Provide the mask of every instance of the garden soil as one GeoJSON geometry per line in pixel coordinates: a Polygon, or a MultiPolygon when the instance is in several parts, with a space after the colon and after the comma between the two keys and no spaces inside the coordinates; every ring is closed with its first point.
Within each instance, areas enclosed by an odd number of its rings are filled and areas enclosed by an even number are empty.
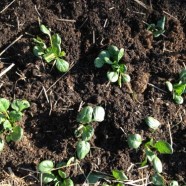
{"type": "MultiPolygon", "coordinates": [[[[0,53],[17,38],[22,35],[22,37],[1,55],[0,71],[4,70],[12,63],[16,65],[0,78],[0,97],[10,99],[26,99],[31,103],[31,107],[25,111],[24,120],[18,124],[24,128],[24,138],[19,142],[6,144],[0,155],[0,166],[1,172],[8,172],[8,166],[18,178],[24,177],[25,182],[29,185],[39,185],[38,176],[35,172],[38,164],[41,160],[49,159],[55,162],[66,160],[75,155],[76,140],[74,132],[78,125],[76,118],[80,105],[99,105],[104,107],[106,112],[105,120],[100,123],[94,123],[95,134],[91,142],[91,151],[85,159],[80,162],[81,171],[69,168],[69,172],[76,185],[83,185],[85,180],[84,176],[94,170],[110,174],[112,169],[124,170],[131,181],[153,174],[152,168],[138,169],[139,163],[145,158],[142,150],[137,151],[129,149],[126,139],[128,134],[133,133],[142,134],[144,141],[153,136],[157,140],[167,140],[169,143],[172,136],[174,153],[170,155],[159,155],[163,165],[163,175],[166,181],[177,180],[182,186],[186,181],[186,114],[185,103],[177,106],[173,101],[165,86],[167,80],[175,82],[178,78],[179,72],[184,68],[186,60],[186,0],[143,0],[142,4],[134,0],[41,0],[15,0],[7,9],[3,10],[10,2],[9,0],[0,0],[0,53]],[[59,73],[55,68],[33,55],[33,38],[37,36],[48,39],[39,31],[39,21],[52,29],[53,33],[59,33],[62,38],[62,47],[66,53],[66,59],[70,64],[70,70],[64,74],[59,73]],[[121,88],[116,84],[109,84],[106,75],[108,66],[97,70],[94,66],[94,60],[102,49],[106,49],[110,43],[126,50],[122,62],[128,66],[128,72],[131,77],[131,86],[137,95],[133,96],[125,84],[121,88]],[[147,23],[156,23],[164,14],[166,17],[165,34],[155,39],[147,29],[147,23]],[[145,116],[153,116],[161,122],[161,127],[154,133],[150,132],[144,121],[145,116]],[[131,165],[135,164],[132,169],[128,169],[131,165]]],[[[6,179],[2,175],[1,180],[6,179]]]]}

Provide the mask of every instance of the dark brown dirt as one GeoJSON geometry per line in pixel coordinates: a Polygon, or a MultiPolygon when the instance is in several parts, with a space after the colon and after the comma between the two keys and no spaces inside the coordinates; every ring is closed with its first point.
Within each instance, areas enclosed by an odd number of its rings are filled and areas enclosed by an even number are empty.
{"type": "MultiPolygon", "coordinates": [[[[186,147],[185,143],[186,137],[186,114],[185,105],[174,105],[170,95],[148,85],[148,82],[166,91],[165,81],[177,78],[177,74],[184,66],[186,58],[186,0],[173,0],[153,1],[143,0],[147,6],[147,10],[134,1],[82,0],[47,0],[24,0],[16,1],[6,10],[0,14],[0,52],[23,33],[22,38],[1,56],[1,70],[7,68],[10,63],[15,63],[14,67],[0,79],[0,96],[11,100],[15,98],[26,99],[31,103],[31,107],[25,114],[24,120],[21,124],[24,128],[24,139],[20,142],[7,144],[3,152],[1,152],[0,163],[1,171],[11,167],[17,175],[24,176],[30,173],[19,169],[24,168],[35,170],[37,165],[41,160],[50,159],[56,162],[67,159],[75,154],[75,140],[74,131],[77,126],[76,118],[81,100],[87,104],[95,104],[102,105],[106,111],[106,117],[103,123],[95,124],[95,136],[91,143],[93,147],[90,154],[80,164],[87,175],[91,169],[109,173],[113,168],[122,169],[126,172],[131,163],[141,162],[142,154],[129,149],[126,140],[126,135],[130,133],[138,133],[143,135],[144,139],[151,135],[143,120],[147,115],[151,115],[158,119],[162,124],[161,128],[153,135],[157,139],[169,140],[168,122],[170,124],[174,145],[174,155],[161,155],[164,168],[164,175],[167,180],[177,180],[181,184],[186,183],[186,147]],[[66,59],[70,62],[71,70],[66,74],[62,75],[34,56],[32,52],[33,45],[32,38],[41,35],[38,25],[38,17],[46,25],[62,36],[62,48],[68,53],[66,59]],[[132,80],[132,87],[137,93],[138,101],[133,99],[125,85],[120,89],[115,83],[107,86],[106,69],[95,69],[93,62],[100,51],[110,44],[125,48],[125,56],[123,61],[128,66],[128,70],[132,80]],[[167,16],[165,37],[161,36],[155,39],[146,31],[145,22],[150,23],[156,22],[163,15],[167,16]],[[49,104],[43,90],[43,86],[48,92],[49,104]],[[77,21],[71,22],[57,20],[63,18],[77,21]],[[93,33],[95,33],[95,43],[93,43],[93,33]]],[[[140,179],[142,173],[135,168],[127,173],[130,179],[140,179]]],[[[76,184],[82,184],[83,178],[80,173],[75,173],[71,171],[76,184]]],[[[0,4],[0,10],[9,4],[9,0],[2,0],[0,4]]]]}

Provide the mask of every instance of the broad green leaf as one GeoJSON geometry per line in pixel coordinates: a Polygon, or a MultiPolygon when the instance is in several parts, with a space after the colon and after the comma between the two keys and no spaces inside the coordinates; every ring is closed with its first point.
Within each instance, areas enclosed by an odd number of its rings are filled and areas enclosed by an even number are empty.
{"type": "Polygon", "coordinates": [[[81,110],[78,114],[77,117],[77,122],[85,124],[88,123],[92,122],[92,120],[93,108],[91,106],[87,106],[82,109],[81,110]]]}
{"type": "Polygon", "coordinates": [[[14,100],[11,105],[12,109],[14,109],[16,111],[22,112],[23,110],[29,108],[30,106],[29,102],[26,100],[20,100],[16,99],[18,100],[14,100]]]}
{"type": "Polygon", "coordinates": [[[108,51],[111,57],[115,60],[117,60],[117,57],[119,50],[116,46],[111,45],[108,47],[108,51]]]}
{"type": "Polygon", "coordinates": [[[108,64],[112,65],[113,63],[110,59],[109,57],[104,57],[104,61],[107,65],[108,64]]]}
{"type": "Polygon", "coordinates": [[[57,55],[60,56],[61,50],[61,38],[58,34],[54,34],[52,37],[53,48],[55,48],[57,55]]]}
{"type": "Polygon", "coordinates": [[[39,46],[34,46],[33,51],[34,55],[38,57],[44,55],[44,51],[43,47],[39,46]]]}
{"type": "Polygon", "coordinates": [[[4,139],[3,141],[0,137],[0,152],[3,150],[4,146],[4,139]]]}
{"type": "Polygon", "coordinates": [[[10,119],[11,123],[12,121],[13,123],[21,120],[23,115],[21,112],[17,111],[11,111],[9,114],[10,119]]]}
{"type": "Polygon", "coordinates": [[[57,56],[56,55],[53,50],[50,50],[50,51],[43,55],[44,60],[48,63],[49,63],[54,60],[55,60],[57,56]]]}
{"type": "Polygon", "coordinates": [[[45,25],[41,24],[40,27],[41,32],[43,32],[45,34],[49,35],[50,37],[50,34],[51,36],[50,31],[45,25]]]}
{"type": "Polygon", "coordinates": [[[168,90],[170,91],[168,92],[172,92],[173,90],[173,86],[171,82],[167,81],[166,80],[166,85],[168,90]]]}
{"type": "Polygon", "coordinates": [[[182,96],[173,95],[173,98],[176,104],[183,104],[184,101],[182,96]]]}
{"type": "Polygon", "coordinates": [[[179,77],[180,75],[180,79],[185,85],[186,83],[186,69],[184,69],[180,72],[179,77]]]}
{"type": "Polygon", "coordinates": [[[61,178],[65,179],[67,177],[66,173],[60,170],[58,170],[58,174],[59,174],[61,178]]]}
{"type": "Polygon", "coordinates": [[[105,63],[104,60],[99,57],[98,57],[94,60],[94,64],[96,68],[100,68],[103,67],[104,63],[105,63]]]}
{"type": "Polygon", "coordinates": [[[51,173],[43,173],[42,175],[41,173],[42,180],[44,184],[50,183],[51,182],[55,179],[55,175],[54,175],[51,173]]]}
{"type": "Polygon", "coordinates": [[[162,173],[162,164],[159,158],[156,156],[153,160],[153,164],[154,170],[158,173],[162,173]]]}
{"type": "Polygon", "coordinates": [[[127,74],[122,74],[122,82],[125,83],[129,83],[131,80],[130,76],[127,74]]]}
{"type": "Polygon", "coordinates": [[[94,134],[94,129],[91,125],[87,125],[83,127],[82,139],[85,141],[89,141],[92,137],[94,134]]]}
{"type": "Polygon", "coordinates": [[[162,30],[166,29],[165,28],[165,23],[166,17],[164,16],[159,20],[158,20],[157,24],[157,28],[158,28],[162,30]]]}
{"type": "Polygon", "coordinates": [[[151,162],[153,161],[153,160],[156,156],[150,149],[146,148],[145,151],[147,159],[151,162]]]}
{"type": "Polygon", "coordinates": [[[102,122],[103,121],[105,116],[105,112],[104,108],[100,106],[96,106],[93,110],[93,120],[98,122],[102,122]]]}
{"type": "Polygon", "coordinates": [[[75,157],[71,157],[71,159],[70,157],[66,164],[68,166],[73,162],[75,162],[75,157]]]}
{"type": "Polygon", "coordinates": [[[171,146],[168,142],[161,140],[159,141],[158,141],[154,144],[154,148],[155,148],[162,154],[172,154],[173,152],[173,150],[171,146]]]}
{"type": "Polygon", "coordinates": [[[186,84],[177,83],[179,84],[174,84],[173,87],[175,95],[180,96],[183,94],[186,88],[186,84]]]}
{"type": "Polygon", "coordinates": [[[69,178],[68,178],[64,180],[61,186],[74,186],[74,185],[73,181],[69,178]]]}
{"type": "Polygon", "coordinates": [[[119,66],[119,70],[121,74],[124,74],[127,70],[127,66],[124,64],[120,64],[119,66]]]}
{"type": "Polygon", "coordinates": [[[12,130],[12,126],[10,122],[7,120],[5,120],[3,124],[4,131],[5,130],[12,130]]]}
{"type": "Polygon", "coordinates": [[[0,113],[0,124],[2,124],[6,119],[5,115],[0,113]]]}
{"type": "Polygon", "coordinates": [[[146,117],[145,120],[146,123],[150,128],[154,130],[158,129],[159,125],[160,127],[160,122],[156,119],[150,116],[146,117]]]}
{"type": "Polygon", "coordinates": [[[118,61],[122,60],[121,59],[124,55],[124,50],[125,49],[121,48],[118,53],[117,60],[118,61]]]}
{"type": "Polygon", "coordinates": [[[38,169],[41,173],[51,173],[51,172],[54,167],[54,165],[52,161],[50,160],[46,160],[42,161],[40,164],[39,162],[38,169]]]}
{"type": "Polygon", "coordinates": [[[94,185],[101,179],[109,179],[107,180],[111,179],[111,177],[101,172],[91,172],[87,177],[87,182],[92,185],[93,183],[94,185]]]}
{"type": "Polygon", "coordinates": [[[20,126],[17,126],[13,127],[13,132],[10,134],[11,140],[15,142],[21,140],[23,135],[23,130],[20,126]]]}
{"type": "Polygon", "coordinates": [[[124,173],[123,171],[115,170],[116,169],[112,170],[112,174],[115,179],[119,181],[129,180],[128,179],[128,178],[124,173]]]}
{"type": "Polygon", "coordinates": [[[8,100],[4,98],[0,98],[0,112],[5,113],[6,113],[8,108],[9,108],[10,104],[9,100],[8,100]]]}
{"type": "Polygon", "coordinates": [[[107,76],[110,82],[114,82],[118,81],[118,79],[119,77],[117,72],[114,72],[110,71],[112,72],[107,72],[107,76]]]}
{"type": "Polygon", "coordinates": [[[125,184],[121,183],[117,183],[116,186],[125,186],[125,184]]]}
{"type": "Polygon", "coordinates": [[[61,72],[67,72],[69,69],[69,63],[66,61],[62,59],[58,58],[56,60],[56,68],[61,72]]]}
{"type": "Polygon", "coordinates": [[[156,173],[152,176],[152,181],[155,186],[163,186],[164,184],[163,178],[160,174],[156,173]]]}
{"type": "Polygon", "coordinates": [[[127,140],[129,147],[133,149],[133,148],[136,149],[141,145],[142,141],[142,137],[138,134],[132,134],[130,135],[129,135],[127,140]]]}
{"type": "Polygon", "coordinates": [[[178,182],[174,180],[172,180],[169,184],[169,186],[179,186],[178,182]]]}
{"type": "Polygon", "coordinates": [[[106,50],[102,50],[104,51],[101,51],[98,57],[103,60],[106,58],[110,58],[110,55],[108,51],[106,50]]]}
{"type": "Polygon", "coordinates": [[[90,144],[88,142],[84,141],[79,141],[77,144],[76,150],[77,152],[77,156],[79,160],[80,158],[80,160],[85,158],[85,156],[89,153],[90,149],[90,144]]]}

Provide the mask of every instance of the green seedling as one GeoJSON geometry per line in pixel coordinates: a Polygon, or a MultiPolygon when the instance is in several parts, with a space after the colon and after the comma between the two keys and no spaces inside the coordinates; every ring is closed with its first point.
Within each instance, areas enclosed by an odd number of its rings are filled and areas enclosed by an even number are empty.
{"type": "Polygon", "coordinates": [[[53,34],[52,36],[51,32],[45,25],[41,24],[40,27],[41,32],[47,35],[48,35],[50,41],[50,45],[48,48],[44,40],[39,37],[33,39],[36,44],[36,46],[34,46],[33,51],[34,55],[35,55],[42,58],[48,63],[54,62],[54,65],[55,63],[57,69],[61,72],[67,72],[69,69],[69,63],[62,58],[66,55],[64,51],[62,51],[61,46],[61,37],[57,34],[53,34]]]}
{"type": "Polygon", "coordinates": [[[152,176],[152,181],[153,185],[158,186],[164,186],[164,180],[162,176],[160,174],[156,173],[152,176]]]}
{"type": "Polygon", "coordinates": [[[109,174],[104,173],[96,171],[91,172],[88,176],[87,179],[88,184],[93,185],[97,185],[100,180],[104,180],[104,182],[100,185],[103,186],[124,186],[126,181],[128,181],[128,177],[125,175],[124,171],[115,169],[111,171],[113,172],[112,173],[111,175],[109,174]]]}
{"type": "Polygon", "coordinates": [[[164,16],[159,20],[158,20],[157,24],[148,24],[147,31],[148,29],[151,33],[152,31],[152,33],[154,37],[158,37],[164,33],[165,31],[165,23],[166,17],[164,16]]]}
{"type": "Polygon", "coordinates": [[[127,140],[128,144],[131,149],[135,149],[139,148],[140,144],[141,146],[142,141],[142,137],[138,134],[133,134],[129,135],[127,140]]]}
{"type": "Polygon", "coordinates": [[[172,180],[169,184],[169,186],[179,186],[178,182],[174,180],[172,180]]]}
{"type": "MultiPolygon", "coordinates": [[[[110,45],[107,50],[102,50],[104,51],[100,52],[99,56],[95,59],[94,64],[96,68],[102,68],[105,64],[110,65],[111,68],[110,69],[107,73],[107,76],[110,82],[118,82],[118,85],[121,87],[123,83],[129,84],[131,78],[130,77],[127,73],[126,75],[127,69],[127,68],[125,64],[120,63],[121,58],[124,56],[124,49],[122,48],[119,50],[116,46],[110,45]]],[[[131,92],[131,87],[130,90],[131,92]]]]}
{"type": "MultiPolygon", "coordinates": [[[[21,139],[23,135],[23,130],[17,123],[22,120],[24,110],[30,107],[30,105],[28,101],[26,100],[14,100],[12,103],[8,100],[4,98],[0,98],[0,135],[5,137],[6,141],[8,142],[13,141],[15,142],[21,140],[21,139]]],[[[4,146],[4,140],[0,138],[0,151],[2,151],[4,146]]]]}
{"type": "Polygon", "coordinates": [[[59,163],[55,166],[53,162],[50,160],[45,160],[40,163],[39,162],[38,169],[39,173],[40,171],[40,175],[41,183],[42,183],[46,184],[51,183],[55,186],[74,186],[74,184],[70,177],[69,176],[64,170],[73,165],[77,165],[77,163],[72,163],[75,161],[74,157],[71,158],[67,161],[69,162],[61,162],[59,163]]]}
{"type": "Polygon", "coordinates": [[[186,94],[186,69],[185,69],[181,71],[179,75],[179,81],[180,82],[173,84],[169,81],[166,82],[166,85],[168,89],[172,94],[173,96],[173,100],[176,102],[174,103],[181,104],[184,102],[182,95],[185,94],[186,94]]]}
{"type": "Polygon", "coordinates": [[[156,119],[150,116],[146,117],[145,120],[146,123],[149,127],[150,128],[153,130],[157,130],[160,125],[161,125],[159,121],[156,119]]]}
{"type": "Polygon", "coordinates": [[[90,149],[90,144],[89,142],[94,134],[94,129],[92,125],[89,123],[94,122],[102,122],[104,119],[105,115],[105,111],[102,107],[98,106],[94,107],[94,108],[90,106],[85,106],[87,107],[82,108],[78,115],[77,116],[77,122],[79,122],[80,123],[78,128],[75,131],[75,135],[79,140],[76,147],[77,157],[80,159],[84,159],[87,154],[89,153],[90,149]]]}

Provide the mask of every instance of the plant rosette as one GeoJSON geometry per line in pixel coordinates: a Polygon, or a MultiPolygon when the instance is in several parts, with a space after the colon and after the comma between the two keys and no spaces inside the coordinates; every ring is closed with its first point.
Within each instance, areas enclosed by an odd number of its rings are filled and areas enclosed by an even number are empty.
{"type": "Polygon", "coordinates": [[[68,71],[69,69],[69,63],[62,58],[67,54],[61,49],[61,37],[57,34],[55,34],[51,35],[51,31],[45,25],[41,24],[40,27],[41,32],[47,35],[48,35],[50,41],[50,45],[48,48],[44,40],[39,37],[33,39],[36,44],[33,49],[33,52],[35,56],[43,58],[47,63],[49,63],[53,62],[58,70],[59,71],[63,73],[68,71]]]}
{"type": "Polygon", "coordinates": [[[110,66],[110,70],[107,73],[107,77],[110,82],[115,83],[113,82],[118,82],[118,85],[121,87],[123,83],[129,83],[131,79],[129,75],[127,73],[126,75],[127,69],[127,68],[125,64],[120,63],[120,61],[124,55],[124,50],[122,47],[120,50],[115,46],[111,45],[109,46],[108,46],[107,50],[105,50],[101,51],[97,58],[94,60],[94,64],[96,68],[101,68],[106,64],[110,66]]]}
{"type": "MultiPolygon", "coordinates": [[[[24,110],[30,107],[30,105],[28,101],[26,100],[15,100],[11,103],[8,99],[2,98],[0,98],[0,122],[1,128],[0,133],[4,135],[7,142],[13,141],[16,142],[16,141],[20,141],[23,135],[23,130],[17,123],[22,120],[24,110]]],[[[0,151],[2,151],[4,146],[4,140],[0,138],[0,151]]]]}

